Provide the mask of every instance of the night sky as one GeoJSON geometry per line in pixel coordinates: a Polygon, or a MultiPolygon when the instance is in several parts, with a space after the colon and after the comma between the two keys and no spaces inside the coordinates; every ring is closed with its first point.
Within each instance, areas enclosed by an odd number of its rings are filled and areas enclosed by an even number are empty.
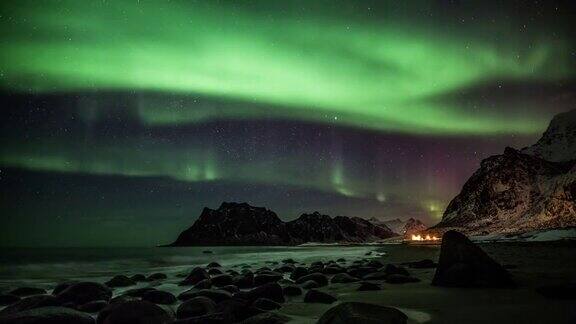
{"type": "Polygon", "coordinates": [[[518,148],[535,143],[554,114],[576,107],[576,6],[570,1],[232,1],[76,1],[12,1],[0,2],[0,246],[142,246],[170,242],[197,218],[203,206],[215,208],[223,201],[243,201],[275,210],[285,221],[315,210],[332,215],[389,218],[417,217],[431,226],[439,220],[445,207],[485,157],[501,153],[506,145],[518,148]]]}

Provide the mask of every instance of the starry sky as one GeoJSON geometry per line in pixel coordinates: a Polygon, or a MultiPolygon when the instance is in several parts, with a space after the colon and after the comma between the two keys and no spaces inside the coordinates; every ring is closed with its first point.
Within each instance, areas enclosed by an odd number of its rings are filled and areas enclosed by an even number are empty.
{"type": "Polygon", "coordinates": [[[419,218],[430,226],[440,220],[442,211],[485,157],[501,153],[506,146],[520,148],[535,143],[554,114],[576,107],[576,6],[570,1],[302,1],[161,1],[81,1],[71,0],[49,1],[14,0],[0,2],[0,246],[149,246],[168,242],[195,220],[204,206],[215,208],[223,201],[243,201],[273,209],[285,221],[315,210],[328,214],[383,218],[419,218]]]}

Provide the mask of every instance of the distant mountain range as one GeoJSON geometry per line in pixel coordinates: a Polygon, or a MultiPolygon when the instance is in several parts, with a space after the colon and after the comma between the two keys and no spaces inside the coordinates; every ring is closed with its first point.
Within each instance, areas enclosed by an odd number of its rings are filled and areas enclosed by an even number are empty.
{"type": "Polygon", "coordinates": [[[367,220],[357,217],[336,216],[332,217],[315,212],[311,214],[303,214],[293,221],[283,222],[274,212],[262,207],[255,207],[245,203],[225,202],[217,209],[204,208],[200,216],[191,227],[182,232],[170,246],[204,246],[227,245],[296,245],[310,242],[325,243],[361,243],[372,242],[396,236],[394,232],[384,225],[374,224],[367,220]]]}
{"type": "Polygon", "coordinates": [[[427,229],[427,226],[419,220],[412,218],[407,219],[409,220],[402,220],[398,218],[389,220],[381,220],[374,217],[369,219],[368,220],[372,223],[387,227],[391,229],[395,233],[399,236],[409,237],[413,234],[417,234],[427,229]]]}
{"type": "Polygon", "coordinates": [[[443,232],[448,229],[456,229],[472,235],[507,234],[516,234],[532,231],[561,228],[576,226],[576,109],[554,117],[545,133],[535,145],[519,150],[506,148],[504,154],[493,156],[483,160],[480,167],[465,184],[461,192],[449,204],[440,223],[430,229],[443,232]]]}

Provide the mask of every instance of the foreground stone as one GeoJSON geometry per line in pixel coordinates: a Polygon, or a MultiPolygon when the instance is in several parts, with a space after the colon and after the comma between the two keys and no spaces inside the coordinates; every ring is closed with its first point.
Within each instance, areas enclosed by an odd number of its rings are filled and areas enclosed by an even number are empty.
{"type": "Polygon", "coordinates": [[[130,323],[163,324],[172,323],[174,319],[172,315],[160,307],[152,303],[145,301],[132,301],[124,303],[110,305],[98,314],[97,324],[126,324],[130,323]]]}
{"type": "Polygon", "coordinates": [[[242,291],[234,295],[235,298],[243,299],[251,303],[260,298],[267,298],[278,303],[282,303],[285,301],[282,288],[279,284],[275,283],[269,283],[245,292],[242,291]]]}
{"type": "Polygon", "coordinates": [[[44,307],[31,309],[0,318],[0,324],[94,324],[95,322],[93,318],[88,314],[65,307],[52,307],[44,307]]]}
{"type": "Polygon", "coordinates": [[[187,300],[196,297],[202,296],[210,299],[216,303],[219,303],[225,300],[232,298],[232,294],[229,292],[224,290],[208,289],[203,290],[198,291],[194,290],[189,290],[182,293],[178,296],[178,300],[187,300]]]}
{"type": "Polygon", "coordinates": [[[62,291],[56,296],[62,304],[71,303],[75,305],[80,305],[85,304],[89,302],[99,300],[103,300],[107,301],[111,299],[112,293],[111,289],[101,284],[93,282],[77,282],[79,283],[74,283],[69,286],[62,291]]]}
{"type": "Polygon", "coordinates": [[[60,306],[61,304],[57,297],[49,295],[36,295],[32,296],[26,297],[6,307],[0,311],[0,316],[10,315],[29,310],[43,307],[54,306],[60,306]]]}
{"type": "Polygon", "coordinates": [[[448,287],[472,287],[503,288],[516,287],[509,273],[499,264],[487,255],[483,250],[473,243],[464,235],[455,231],[448,231],[443,236],[439,260],[435,275],[432,281],[432,285],[448,287]]]}
{"type": "Polygon", "coordinates": [[[178,319],[182,319],[191,317],[195,317],[207,315],[215,313],[216,307],[216,303],[207,297],[199,296],[190,299],[181,304],[178,308],[176,314],[178,319]]]}
{"type": "Polygon", "coordinates": [[[403,313],[395,308],[365,303],[355,302],[346,302],[333,307],[327,310],[317,322],[317,324],[354,324],[358,323],[367,324],[407,324],[407,316],[403,313]]]}
{"type": "Polygon", "coordinates": [[[251,317],[244,320],[239,323],[244,324],[281,324],[288,323],[291,319],[288,317],[284,315],[273,313],[263,313],[251,317]]]}
{"type": "Polygon", "coordinates": [[[111,278],[108,282],[107,280],[106,285],[109,287],[124,287],[131,286],[136,284],[136,282],[130,278],[124,275],[118,275],[111,278]]]}
{"type": "Polygon", "coordinates": [[[306,294],[304,298],[304,302],[307,303],[321,303],[330,304],[338,300],[335,297],[331,295],[317,290],[311,289],[306,294]]]}

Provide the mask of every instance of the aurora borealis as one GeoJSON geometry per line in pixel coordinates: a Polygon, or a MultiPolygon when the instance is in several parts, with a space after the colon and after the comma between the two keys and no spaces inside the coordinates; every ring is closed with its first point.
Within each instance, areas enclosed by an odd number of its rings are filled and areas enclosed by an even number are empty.
{"type": "Polygon", "coordinates": [[[535,142],[553,115],[575,106],[576,51],[573,4],[566,1],[533,2],[375,1],[6,1],[0,4],[0,81],[2,104],[0,161],[3,214],[0,246],[50,241],[53,245],[136,245],[160,243],[194,220],[203,206],[216,206],[223,200],[245,201],[270,208],[286,219],[305,211],[317,210],[334,215],[394,218],[419,217],[431,225],[484,157],[502,152],[505,146],[521,147],[535,142]],[[24,231],[31,233],[24,239],[17,233],[24,231]]]}

